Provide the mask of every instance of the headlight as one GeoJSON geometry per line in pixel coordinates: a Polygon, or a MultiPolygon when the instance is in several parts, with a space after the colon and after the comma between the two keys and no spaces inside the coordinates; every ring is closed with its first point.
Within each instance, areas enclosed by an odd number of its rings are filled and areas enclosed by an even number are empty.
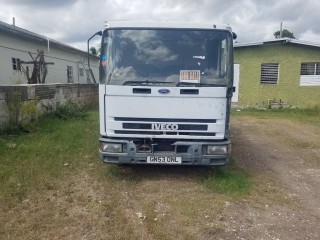
{"type": "Polygon", "coordinates": [[[231,149],[231,146],[229,145],[214,146],[208,145],[207,148],[207,155],[222,155],[229,154],[231,149]]]}
{"type": "Polygon", "coordinates": [[[103,152],[118,153],[122,153],[122,144],[114,143],[107,143],[101,142],[100,145],[100,150],[103,152]]]}

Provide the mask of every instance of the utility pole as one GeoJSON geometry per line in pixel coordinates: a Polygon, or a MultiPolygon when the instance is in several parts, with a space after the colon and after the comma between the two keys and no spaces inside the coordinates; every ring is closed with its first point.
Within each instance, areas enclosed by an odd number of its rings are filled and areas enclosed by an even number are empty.
{"type": "Polygon", "coordinates": [[[282,38],[282,21],[280,24],[280,38],[282,38]]]}

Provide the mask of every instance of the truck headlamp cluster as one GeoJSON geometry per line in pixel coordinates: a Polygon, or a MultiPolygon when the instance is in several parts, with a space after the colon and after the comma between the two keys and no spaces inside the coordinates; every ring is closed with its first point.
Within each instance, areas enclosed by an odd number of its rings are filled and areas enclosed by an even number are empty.
{"type": "Polygon", "coordinates": [[[226,145],[216,146],[208,145],[207,148],[207,155],[223,155],[230,154],[231,146],[232,145],[226,145]]]}
{"type": "Polygon", "coordinates": [[[100,145],[100,149],[102,152],[117,153],[122,153],[122,144],[114,143],[106,143],[102,142],[100,145]]]}

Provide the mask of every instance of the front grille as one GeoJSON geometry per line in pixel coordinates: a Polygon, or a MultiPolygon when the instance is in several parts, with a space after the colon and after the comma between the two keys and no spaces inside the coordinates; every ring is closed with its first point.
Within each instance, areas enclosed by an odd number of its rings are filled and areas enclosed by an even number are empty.
{"type": "Polygon", "coordinates": [[[135,140],[133,141],[136,146],[137,152],[142,153],[160,153],[158,152],[165,153],[172,153],[178,154],[183,153],[187,153],[190,146],[191,145],[182,145],[174,144],[177,142],[170,140],[156,140],[145,139],[141,140],[135,140]]]}
{"type": "Polygon", "coordinates": [[[115,117],[114,120],[122,123],[122,128],[114,131],[115,134],[124,135],[154,135],[161,136],[159,135],[182,136],[216,136],[216,132],[208,132],[208,124],[216,123],[216,119],[188,119],[166,118],[137,118],[119,117],[115,117]]]}
{"type": "Polygon", "coordinates": [[[161,142],[159,143],[154,145],[153,147],[153,151],[156,152],[174,152],[175,150],[175,145],[168,144],[164,142],[162,144],[161,142]]]}

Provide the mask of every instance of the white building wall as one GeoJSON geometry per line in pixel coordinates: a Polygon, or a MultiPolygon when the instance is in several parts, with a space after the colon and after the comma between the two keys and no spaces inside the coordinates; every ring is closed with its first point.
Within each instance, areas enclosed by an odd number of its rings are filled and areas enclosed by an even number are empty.
{"type": "MultiPolygon", "coordinates": [[[[67,66],[71,66],[73,70],[73,83],[88,83],[85,69],[83,72],[83,76],[80,76],[80,68],[88,68],[87,63],[87,56],[85,52],[74,50],[66,47],[58,46],[52,42],[49,42],[49,50],[48,47],[48,42],[43,40],[20,37],[20,36],[13,34],[8,34],[4,32],[0,32],[0,84],[12,84],[27,83],[27,81],[22,74],[15,70],[13,70],[12,58],[18,58],[23,61],[33,61],[28,52],[30,52],[34,58],[37,56],[37,49],[44,50],[44,57],[46,62],[54,62],[54,65],[48,65],[48,74],[46,78],[46,83],[68,83],[67,72],[67,66]],[[81,62],[85,65],[83,66],[80,62],[81,62]]],[[[99,60],[93,56],[90,60],[90,64],[97,82],[98,80],[98,72],[99,60]]],[[[29,77],[32,73],[33,66],[29,64],[29,77]]],[[[28,66],[24,64],[23,67],[28,66]]]]}

